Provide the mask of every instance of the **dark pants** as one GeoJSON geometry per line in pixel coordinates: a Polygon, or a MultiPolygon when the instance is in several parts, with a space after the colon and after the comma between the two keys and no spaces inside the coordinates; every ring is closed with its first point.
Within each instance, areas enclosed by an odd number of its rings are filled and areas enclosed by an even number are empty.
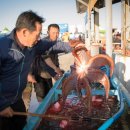
{"type": "MultiPolygon", "coordinates": [[[[22,130],[24,127],[26,123],[26,118],[28,117],[24,116],[14,116],[9,118],[5,117],[0,117],[0,130],[22,130]]],[[[15,111],[22,112],[26,112],[25,106],[23,100],[21,99],[19,100],[15,103],[12,105],[11,104],[11,108],[15,111]]]]}
{"type": "Polygon", "coordinates": [[[39,97],[43,99],[48,93],[51,88],[53,84],[52,83],[52,79],[50,78],[51,79],[40,78],[40,80],[38,80],[38,82],[34,84],[34,86],[37,98],[39,97]]]}

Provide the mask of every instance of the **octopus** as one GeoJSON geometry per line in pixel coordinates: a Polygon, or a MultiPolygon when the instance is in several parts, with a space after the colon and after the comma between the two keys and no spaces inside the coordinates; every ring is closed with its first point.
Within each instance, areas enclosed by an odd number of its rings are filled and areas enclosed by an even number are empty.
{"type": "Polygon", "coordinates": [[[62,90],[63,104],[64,106],[67,97],[72,90],[76,90],[78,95],[81,100],[83,99],[85,107],[88,109],[88,113],[91,113],[92,102],[91,85],[89,84],[94,83],[99,83],[103,85],[105,90],[105,98],[107,102],[107,100],[109,96],[110,85],[109,78],[106,74],[105,72],[100,69],[103,66],[109,66],[110,70],[110,78],[113,74],[114,68],[114,63],[111,57],[107,56],[109,55],[99,54],[97,55],[92,57],[87,49],[84,44],[77,44],[78,42],[76,41],[76,45],[73,50],[72,53],[74,57],[74,62],[73,69],[70,75],[65,79],[64,80],[62,84],[62,90]],[[85,98],[82,98],[82,94],[81,90],[83,89],[87,89],[86,90],[85,98]],[[87,100],[85,99],[87,98],[87,100]],[[86,100],[86,103],[85,101],[86,100]]]}

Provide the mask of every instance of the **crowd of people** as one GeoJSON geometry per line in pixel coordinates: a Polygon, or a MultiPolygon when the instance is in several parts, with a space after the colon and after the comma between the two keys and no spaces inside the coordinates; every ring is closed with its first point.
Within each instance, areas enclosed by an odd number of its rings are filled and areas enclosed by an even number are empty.
{"type": "Polygon", "coordinates": [[[27,109],[24,103],[22,95],[28,84],[33,83],[36,94],[37,99],[40,103],[48,93],[51,88],[53,84],[52,80],[56,81],[63,76],[64,72],[60,67],[59,62],[58,53],[70,53],[73,49],[74,46],[69,43],[71,39],[75,39],[83,43],[85,39],[84,35],[74,34],[74,37],[67,32],[63,35],[61,39],[59,39],[60,28],[59,28],[58,24],[49,24],[47,32],[47,36],[43,38],[40,37],[42,30],[42,25],[46,20],[40,16],[36,13],[30,10],[21,13],[18,17],[16,23],[15,27],[10,34],[1,37],[0,40],[0,130],[22,130],[26,124],[27,118],[26,116],[19,116],[15,115],[15,111],[20,112],[27,112],[27,109]]]}
{"type": "Polygon", "coordinates": [[[58,39],[60,30],[59,26],[56,24],[50,24],[48,27],[48,32],[47,30],[48,36],[42,39],[44,39],[51,41],[56,41],[57,45],[56,47],[58,51],[56,53],[55,48],[55,46],[52,47],[48,50],[43,55],[39,55],[36,57],[34,59],[31,69],[31,73],[34,77],[36,81],[36,83],[34,83],[34,86],[37,98],[39,102],[46,96],[50,89],[53,85],[52,81],[52,77],[55,81],[57,80],[63,75],[64,71],[59,67],[59,63],[58,54],[61,53],[67,53],[71,52],[71,47],[70,47],[68,42],[62,42],[62,41],[58,39]]]}
{"type": "Polygon", "coordinates": [[[58,54],[63,52],[67,53],[71,52],[72,48],[68,42],[64,42],[58,39],[59,35],[59,26],[56,24],[50,24],[48,27],[48,36],[41,39],[40,35],[42,31],[42,25],[46,20],[40,16],[36,13],[30,10],[21,13],[18,17],[16,23],[15,27],[10,34],[0,38],[0,130],[22,130],[26,122],[27,116],[18,116],[14,114],[15,111],[22,112],[26,112],[26,108],[22,98],[22,94],[28,82],[30,82],[34,84],[38,100],[41,101],[46,95],[52,86],[52,78],[55,80],[59,79],[63,75],[64,71],[59,67],[58,54]]]}

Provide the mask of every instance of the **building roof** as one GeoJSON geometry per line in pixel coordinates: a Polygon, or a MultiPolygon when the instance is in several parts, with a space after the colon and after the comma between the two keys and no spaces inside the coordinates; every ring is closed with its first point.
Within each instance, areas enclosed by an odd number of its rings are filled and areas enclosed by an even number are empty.
{"type": "MultiPolygon", "coordinates": [[[[101,8],[105,7],[105,0],[80,0],[76,0],[76,3],[77,13],[83,13],[87,11],[87,7],[89,3],[89,1],[91,1],[92,4],[94,2],[97,1],[95,5],[94,4],[95,7],[100,9],[101,8]]],[[[112,4],[114,4],[122,1],[120,0],[112,0],[112,4]]]]}

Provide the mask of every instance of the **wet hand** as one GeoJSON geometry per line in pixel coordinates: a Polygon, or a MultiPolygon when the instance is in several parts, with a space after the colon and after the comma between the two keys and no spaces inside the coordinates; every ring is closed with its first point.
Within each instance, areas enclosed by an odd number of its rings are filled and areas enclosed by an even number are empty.
{"type": "Polygon", "coordinates": [[[58,74],[57,74],[53,77],[55,81],[56,80],[57,80],[61,78],[63,76],[58,74]]]}
{"type": "Polygon", "coordinates": [[[63,74],[61,69],[57,67],[55,70],[56,73],[60,76],[64,75],[63,74]]]}
{"type": "Polygon", "coordinates": [[[5,108],[4,110],[0,111],[0,116],[7,117],[12,117],[13,115],[13,109],[10,107],[5,108]]]}
{"type": "Polygon", "coordinates": [[[27,79],[28,82],[32,83],[36,83],[38,81],[36,81],[34,76],[32,74],[28,74],[27,79]]]}

